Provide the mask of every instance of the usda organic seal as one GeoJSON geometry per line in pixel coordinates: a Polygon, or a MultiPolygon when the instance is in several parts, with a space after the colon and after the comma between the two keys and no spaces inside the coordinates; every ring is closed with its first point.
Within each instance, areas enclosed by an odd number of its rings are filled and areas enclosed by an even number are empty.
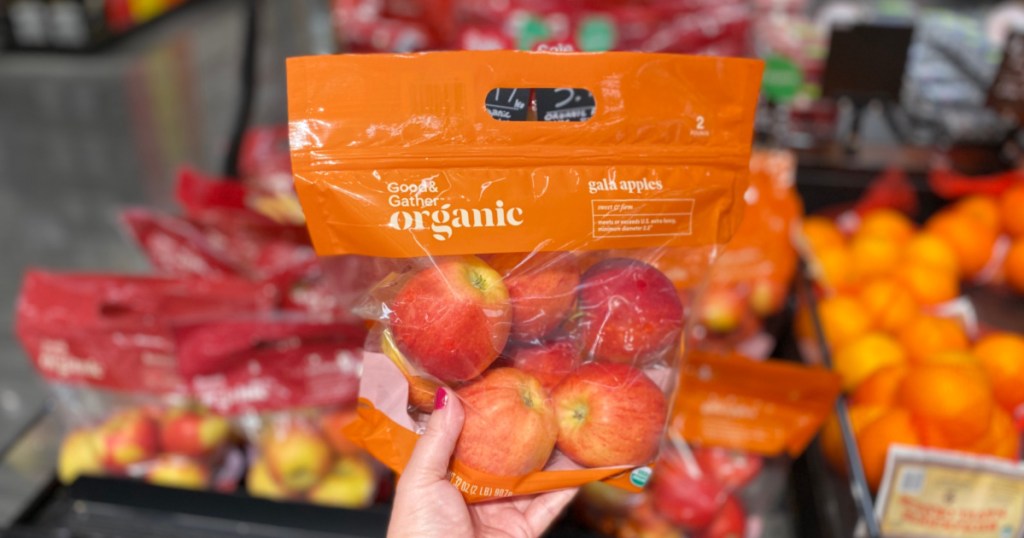
{"type": "Polygon", "coordinates": [[[652,471],[650,467],[644,466],[646,467],[640,467],[633,470],[630,475],[630,480],[631,484],[637,487],[644,487],[649,481],[652,471]]]}

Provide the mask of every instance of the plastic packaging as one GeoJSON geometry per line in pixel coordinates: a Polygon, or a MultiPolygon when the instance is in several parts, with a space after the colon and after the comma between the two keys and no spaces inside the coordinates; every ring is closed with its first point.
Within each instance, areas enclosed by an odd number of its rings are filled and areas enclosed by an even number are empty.
{"type": "Polygon", "coordinates": [[[661,437],[681,358],[683,304],[671,279],[654,267],[666,252],[691,249],[704,255],[704,266],[737,229],[746,181],[760,64],[754,61],[620,53],[585,55],[501,52],[295,58],[287,63],[293,166],[297,190],[319,255],[355,254],[375,256],[388,275],[369,291],[361,313],[375,323],[364,354],[358,419],[349,430],[357,442],[398,473],[404,467],[440,384],[461,400],[468,415],[452,464],[451,481],[472,501],[564,488],[603,479],[634,489],[644,486],[661,437]],[[555,88],[560,97],[579,95],[572,88],[587,89],[596,101],[593,117],[578,123],[492,120],[484,98],[501,88],[555,88]]]}
{"type": "Polygon", "coordinates": [[[70,483],[81,474],[135,477],[160,485],[198,489],[234,490],[243,469],[243,456],[235,447],[234,431],[226,418],[196,403],[178,365],[175,332],[182,325],[267,313],[275,299],[263,286],[240,280],[184,279],[78,274],[62,274],[31,270],[26,276],[17,306],[16,332],[33,363],[52,391],[58,411],[69,431],[62,444],[57,467],[61,482],[70,483]]]}
{"type": "Polygon", "coordinates": [[[270,318],[197,325],[176,331],[182,370],[196,399],[240,424],[249,462],[245,486],[250,495],[273,500],[312,503],[345,508],[364,508],[376,501],[384,470],[344,436],[342,429],[352,421],[361,369],[359,349],[366,335],[364,326],[277,316],[270,318]]]}
{"type": "Polygon", "coordinates": [[[645,493],[629,496],[608,491],[602,484],[588,485],[580,496],[577,507],[586,522],[607,534],[622,537],[647,536],[768,537],[766,521],[785,509],[783,488],[792,460],[800,455],[820,428],[839,393],[838,377],[827,370],[771,361],[753,364],[748,357],[697,352],[691,354],[681,374],[680,392],[673,409],[665,447],[654,469],[652,485],[645,493]]]}

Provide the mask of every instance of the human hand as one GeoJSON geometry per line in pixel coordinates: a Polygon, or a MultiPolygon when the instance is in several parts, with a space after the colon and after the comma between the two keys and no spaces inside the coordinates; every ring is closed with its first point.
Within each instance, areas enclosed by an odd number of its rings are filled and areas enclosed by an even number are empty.
{"type": "Polygon", "coordinates": [[[434,412],[429,419],[426,430],[419,440],[397,486],[388,533],[389,538],[458,538],[474,536],[521,538],[534,538],[541,535],[576,494],[576,488],[546,493],[534,496],[522,496],[467,505],[462,495],[448,480],[449,463],[464,422],[464,411],[458,398],[451,397],[442,387],[437,393],[434,412]]]}

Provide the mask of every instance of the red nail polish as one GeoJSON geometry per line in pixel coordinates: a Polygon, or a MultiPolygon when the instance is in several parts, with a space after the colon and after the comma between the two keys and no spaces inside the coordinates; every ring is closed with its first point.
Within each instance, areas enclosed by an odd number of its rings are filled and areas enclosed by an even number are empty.
{"type": "Polygon", "coordinates": [[[448,400],[446,388],[440,387],[437,391],[435,396],[434,409],[439,410],[443,409],[446,405],[448,400]]]}

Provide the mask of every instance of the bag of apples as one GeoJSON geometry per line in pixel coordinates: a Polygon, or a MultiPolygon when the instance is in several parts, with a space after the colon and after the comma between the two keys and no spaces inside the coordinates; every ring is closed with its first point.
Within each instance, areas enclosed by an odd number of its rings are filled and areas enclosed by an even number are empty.
{"type": "Polygon", "coordinates": [[[304,317],[281,315],[260,319],[234,320],[183,328],[176,333],[182,369],[196,398],[209,408],[230,417],[240,425],[246,439],[250,463],[245,486],[250,495],[273,500],[301,501],[348,508],[363,508],[374,502],[383,473],[369,457],[346,439],[341,430],[353,419],[361,365],[359,350],[367,334],[363,326],[336,322],[316,322],[304,317]]]}
{"type": "Polygon", "coordinates": [[[195,404],[179,369],[173,333],[179,324],[204,322],[269,310],[274,297],[264,293],[264,286],[240,280],[178,279],[111,275],[67,274],[31,271],[25,277],[17,307],[16,332],[32,362],[53,392],[58,412],[70,428],[59,453],[58,476],[63,483],[72,483],[80,474],[139,478],[161,485],[199,489],[234,490],[243,468],[241,453],[233,449],[234,434],[228,419],[195,404]]]}
{"type": "Polygon", "coordinates": [[[646,483],[661,440],[680,362],[685,318],[678,289],[654,264],[667,252],[679,249],[703,252],[706,267],[718,247],[728,241],[739,223],[761,67],[757,61],[636,53],[568,54],[491,51],[408,55],[326,56],[289,59],[288,85],[293,171],[313,243],[320,255],[357,254],[376,257],[390,272],[368,292],[362,315],[375,322],[364,353],[357,422],[348,430],[358,443],[399,473],[410,455],[439,385],[448,387],[463,402],[467,418],[452,462],[450,479],[470,501],[559,489],[605,479],[635,490],[646,483]],[[514,88],[554,89],[563,107],[585,108],[577,123],[495,120],[497,106],[517,107],[514,88]],[[579,88],[588,89],[596,103],[573,102],[579,88]]]}
{"type": "Polygon", "coordinates": [[[667,439],[654,470],[651,487],[640,495],[618,492],[601,483],[586,485],[578,498],[576,514],[590,526],[614,537],[633,538],[640,536],[726,538],[755,538],[772,535],[772,520],[789,510],[784,490],[791,461],[802,453],[830,412],[839,393],[839,377],[825,369],[772,361],[752,362],[749,358],[735,354],[721,355],[694,350],[681,372],[680,397],[674,401],[667,439]]]}

